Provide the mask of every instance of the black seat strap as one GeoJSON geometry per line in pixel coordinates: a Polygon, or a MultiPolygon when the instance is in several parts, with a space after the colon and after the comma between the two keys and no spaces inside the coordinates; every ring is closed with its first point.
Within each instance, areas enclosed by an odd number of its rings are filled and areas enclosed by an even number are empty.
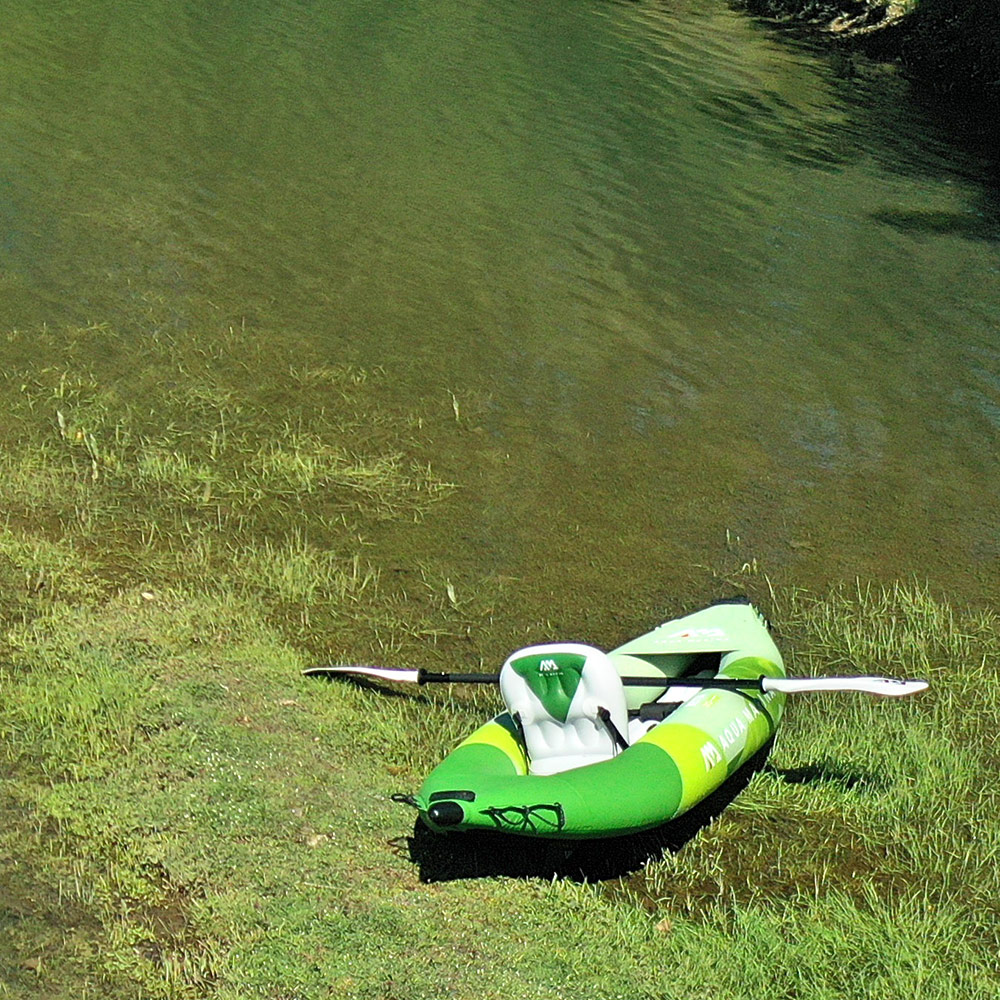
{"type": "Polygon", "coordinates": [[[607,708],[598,707],[598,716],[604,724],[621,750],[627,750],[629,747],[627,740],[614,723],[611,717],[611,713],[607,708]]]}

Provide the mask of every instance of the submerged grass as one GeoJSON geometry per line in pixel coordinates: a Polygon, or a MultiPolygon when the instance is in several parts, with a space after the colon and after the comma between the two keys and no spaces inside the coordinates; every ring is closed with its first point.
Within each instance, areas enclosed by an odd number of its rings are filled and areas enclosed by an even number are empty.
{"type": "Polygon", "coordinates": [[[153,366],[142,391],[126,394],[112,363],[83,365],[79,349],[113,359],[125,353],[112,331],[91,327],[57,354],[66,364],[40,369],[35,348],[0,381],[0,395],[11,414],[0,464],[0,594],[0,886],[0,997],[243,998],[615,997],[684,1000],[695,997],[991,1000],[1000,994],[1000,804],[992,779],[998,769],[1000,626],[992,614],[958,611],[916,586],[858,586],[821,596],[791,591],[771,594],[781,644],[795,673],[849,670],[929,676],[932,690],[912,701],[892,704],[853,696],[801,696],[793,702],[768,765],[722,816],[682,849],[613,884],[493,878],[423,885],[402,843],[413,820],[389,795],[416,787],[428,767],[493,708],[495,693],[439,690],[397,695],[301,678],[299,670],[320,655],[432,665],[457,654],[470,664],[492,627],[489,588],[454,583],[447,567],[410,567],[405,587],[363,536],[384,518],[421,518],[450,488],[428,471],[420,418],[387,409],[387,375],[289,357],[231,330],[226,350],[203,353],[196,340],[141,345],[139,363],[153,366]],[[302,411],[269,400],[275,391],[302,400],[302,411]]]}
{"type": "Polygon", "coordinates": [[[0,434],[0,510],[0,606],[17,615],[33,614],[50,600],[77,601],[127,584],[149,589],[185,583],[201,588],[224,583],[271,604],[272,619],[308,632],[319,648],[344,633],[344,614],[360,592],[376,593],[380,574],[364,559],[364,535],[385,521],[419,520],[454,488],[434,475],[423,455],[420,415],[394,409],[384,372],[325,364],[309,367],[300,353],[255,331],[230,327],[221,348],[208,352],[196,336],[156,336],[137,341],[100,325],[57,337],[47,330],[9,336],[8,351],[23,362],[0,373],[0,400],[9,418],[0,434]],[[43,367],[35,358],[58,358],[64,363],[43,367]]]}

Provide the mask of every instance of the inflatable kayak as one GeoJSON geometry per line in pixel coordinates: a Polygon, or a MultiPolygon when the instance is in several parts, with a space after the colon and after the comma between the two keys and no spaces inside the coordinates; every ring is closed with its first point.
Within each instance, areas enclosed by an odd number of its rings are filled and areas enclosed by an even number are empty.
{"type": "Polygon", "coordinates": [[[608,653],[577,643],[548,644],[524,648],[507,658],[499,677],[506,710],[470,734],[431,772],[412,801],[427,827],[438,832],[489,830],[542,838],[590,838],[620,835],[652,828],[681,815],[710,794],[773,737],[784,707],[786,694],[762,689],[761,678],[784,678],[783,661],[759,612],[743,599],[734,599],[668,622],[608,653]],[[749,682],[735,689],[709,686],[720,679],[749,682]]]}
{"type": "Polygon", "coordinates": [[[654,828],[683,814],[705,799],[770,742],[781,719],[787,693],[854,691],[885,697],[911,696],[928,688],[927,680],[872,676],[832,676],[788,678],[764,619],[745,598],[733,598],[664,624],[608,653],[577,643],[546,644],[522,649],[508,658],[499,674],[437,673],[428,670],[356,665],[328,665],[307,668],[304,675],[411,683],[498,683],[507,708],[460,743],[429,775],[416,796],[392,796],[417,808],[424,826],[435,832],[498,831],[532,837],[578,839],[618,836],[654,828]]]}

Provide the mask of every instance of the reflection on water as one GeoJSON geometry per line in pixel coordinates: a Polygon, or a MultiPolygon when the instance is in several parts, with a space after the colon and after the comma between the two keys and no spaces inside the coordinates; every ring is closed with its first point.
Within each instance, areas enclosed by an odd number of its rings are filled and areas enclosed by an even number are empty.
{"type": "Polygon", "coordinates": [[[330,360],[385,367],[398,391],[450,421],[454,399],[463,419],[440,434],[435,468],[465,485],[460,497],[421,526],[398,525],[379,538],[385,550],[446,563],[471,576],[515,576],[540,608],[662,602],[664,593],[710,586],[704,567],[733,556],[804,582],[914,574],[977,600],[997,580],[1000,281],[997,216],[973,159],[952,152],[892,80],[840,83],[813,52],[782,46],[749,21],[708,0],[661,3],[312,3],[301,0],[214,5],[66,0],[55,7],[18,2],[0,43],[6,95],[0,110],[0,301],[4,326],[106,323],[135,333],[218,329],[233,321],[299,341],[330,360]]]}
{"type": "Polygon", "coordinates": [[[873,213],[872,218],[905,232],[930,235],[955,235],[970,239],[980,239],[996,243],[1000,242],[1000,219],[987,217],[984,213],[970,209],[963,212],[931,211],[885,211],[873,213]]]}

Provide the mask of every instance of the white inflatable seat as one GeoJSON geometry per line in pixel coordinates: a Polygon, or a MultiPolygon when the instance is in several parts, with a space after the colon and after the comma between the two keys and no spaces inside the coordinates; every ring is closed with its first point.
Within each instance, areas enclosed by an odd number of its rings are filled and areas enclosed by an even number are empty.
{"type": "Polygon", "coordinates": [[[549,775],[610,759],[621,750],[615,731],[624,736],[628,730],[627,710],[622,682],[607,654],[593,647],[572,642],[528,647],[510,655],[500,671],[500,687],[507,709],[520,725],[524,736],[531,774],[549,775]]]}

